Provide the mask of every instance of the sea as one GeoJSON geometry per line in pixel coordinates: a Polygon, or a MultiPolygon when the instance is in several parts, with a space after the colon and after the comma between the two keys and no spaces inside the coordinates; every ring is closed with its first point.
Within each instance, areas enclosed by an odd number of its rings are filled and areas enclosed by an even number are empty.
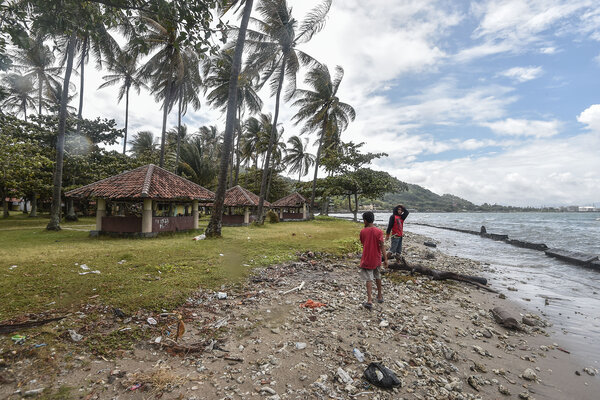
{"type": "MultiPolygon", "coordinates": [[[[541,316],[553,324],[549,330],[553,335],[553,340],[563,348],[569,350],[573,356],[585,366],[600,368],[600,271],[563,262],[547,256],[541,251],[520,248],[501,242],[469,234],[419,225],[424,224],[478,231],[484,225],[488,233],[505,234],[511,238],[537,243],[544,243],[549,247],[600,256],[600,212],[546,213],[529,212],[525,213],[427,213],[411,212],[405,223],[405,230],[426,236],[434,240],[439,250],[447,254],[475,260],[489,265],[489,271],[484,274],[491,285],[525,308],[541,316]]],[[[376,224],[386,225],[391,214],[375,212],[376,224]]],[[[330,214],[342,218],[352,218],[351,214],[330,214]]]]}

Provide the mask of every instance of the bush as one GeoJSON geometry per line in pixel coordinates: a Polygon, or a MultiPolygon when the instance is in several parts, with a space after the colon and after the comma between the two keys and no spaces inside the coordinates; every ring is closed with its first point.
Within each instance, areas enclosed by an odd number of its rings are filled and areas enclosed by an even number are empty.
{"type": "Polygon", "coordinates": [[[280,222],[278,214],[272,210],[269,210],[267,214],[267,219],[269,223],[278,223],[280,222]]]}

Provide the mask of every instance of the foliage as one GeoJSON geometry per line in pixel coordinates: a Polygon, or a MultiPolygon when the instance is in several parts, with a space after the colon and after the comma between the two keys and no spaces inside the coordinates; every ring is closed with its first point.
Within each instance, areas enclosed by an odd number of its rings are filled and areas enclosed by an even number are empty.
{"type": "Polygon", "coordinates": [[[280,222],[278,214],[274,211],[273,210],[269,210],[267,213],[266,218],[269,223],[278,223],[280,222]]]}
{"type": "MultiPolygon", "coordinates": [[[[269,195],[266,200],[271,202],[275,201],[292,193],[293,192],[291,180],[277,173],[273,173],[269,195]]],[[[263,173],[262,169],[258,169],[251,167],[245,171],[241,171],[239,180],[241,186],[256,194],[260,191],[261,179],[263,173]]]]}

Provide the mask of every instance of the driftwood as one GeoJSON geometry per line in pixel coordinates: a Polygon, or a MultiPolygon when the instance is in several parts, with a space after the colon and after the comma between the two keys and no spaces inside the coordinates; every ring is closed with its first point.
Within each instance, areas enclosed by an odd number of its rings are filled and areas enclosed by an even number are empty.
{"type": "Polygon", "coordinates": [[[57,317],[53,318],[39,320],[29,321],[23,323],[13,324],[4,324],[0,325],[0,334],[9,333],[17,331],[24,329],[41,326],[51,322],[62,320],[66,316],[57,317]]]}
{"type": "Polygon", "coordinates": [[[418,264],[411,264],[409,265],[403,257],[399,257],[396,263],[389,264],[388,268],[392,270],[401,270],[411,272],[411,274],[417,273],[429,276],[433,278],[433,280],[453,280],[468,283],[483,289],[495,293],[499,292],[487,286],[487,279],[482,277],[465,275],[449,271],[444,271],[431,269],[418,264]]]}
{"type": "Polygon", "coordinates": [[[490,310],[496,322],[500,325],[508,329],[518,330],[522,330],[521,326],[516,319],[509,314],[504,308],[496,307],[490,310]]]}

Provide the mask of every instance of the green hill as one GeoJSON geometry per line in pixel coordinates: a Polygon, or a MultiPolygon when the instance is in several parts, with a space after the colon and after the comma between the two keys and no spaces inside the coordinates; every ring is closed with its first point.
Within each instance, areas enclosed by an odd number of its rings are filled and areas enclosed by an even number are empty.
{"type": "Polygon", "coordinates": [[[408,184],[408,191],[396,193],[388,193],[383,197],[381,206],[390,208],[397,204],[404,204],[409,210],[428,211],[460,211],[464,210],[473,211],[479,209],[479,207],[468,201],[457,196],[449,194],[439,195],[418,185],[412,184],[408,184]]]}

